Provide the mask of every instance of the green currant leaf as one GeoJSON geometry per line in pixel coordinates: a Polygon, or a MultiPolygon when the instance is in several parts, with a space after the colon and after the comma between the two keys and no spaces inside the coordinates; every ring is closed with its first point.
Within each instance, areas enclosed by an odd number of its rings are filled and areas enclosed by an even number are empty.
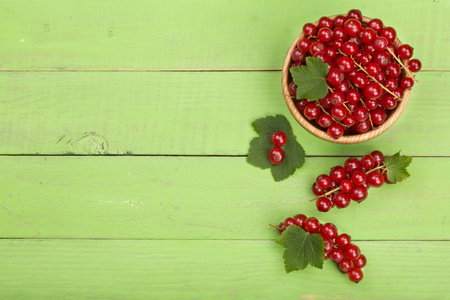
{"type": "Polygon", "coordinates": [[[308,57],[306,59],[306,65],[291,68],[290,71],[294,82],[297,86],[297,99],[307,98],[312,101],[320,99],[326,96],[328,89],[326,78],[328,71],[328,65],[323,62],[320,58],[308,57]]]}
{"type": "Polygon", "coordinates": [[[271,168],[272,175],[275,181],[280,181],[285,179],[292,175],[299,168],[303,166],[305,159],[305,153],[301,145],[297,142],[292,130],[292,128],[287,119],[281,115],[259,118],[252,123],[254,129],[260,135],[251,140],[247,160],[248,163],[262,169],[271,168]],[[274,146],[271,141],[271,135],[278,130],[284,132],[288,140],[285,145],[281,147],[285,153],[285,159],[281,164],[275,165],[269,160],[269,151],[274,146]]]}
{"type": "Polygon", "coordinates": [[[387,172],[387,176],[388,180],[392,183],[400,182],[404,180],[410,176],[406,168],[407,168],[412,161],[412,156],[400,155],[400,152],[397,153],[389,157],[385,157],[383,164],[385,165],[387,172]]]}
{"type": "Polygon", "coordinates": [[[292,225],[286,229],[276,241],[279,244],[286,248],[283,255],[286,273],[297,270],[302,270],[306,268],[308,264],[320,269],[322,268],[324,259],[324,246],[323,239],[320,234],[312,234],[308,233],[298,226],[292,225]]]}

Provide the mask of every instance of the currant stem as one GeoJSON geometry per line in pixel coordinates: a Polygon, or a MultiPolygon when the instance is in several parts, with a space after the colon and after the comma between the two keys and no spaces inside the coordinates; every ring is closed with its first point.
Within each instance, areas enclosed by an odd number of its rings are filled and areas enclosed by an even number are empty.
{"type": "Polygon", "coordinates": [[[282,231],[283,229],[277,226],[276,226],[269,224],[268,225],[278,230],[282,231]]]}
{"type": "Polygon", "coordinates": [[[388,51],[394,58],[402,67],[408,74],[409,75],[411,76],[414,81],[419,82],[412,73],[403,63],[394,53],[389,47],[387,49],[388,51]]]}
{"type": "Polygon", "coordinates": [[[390,94],[396,99],[398,99],[399,102],[402,99],[397,96],[391,91],[384,86],[384,85],[379,82],[372,76],[359,64],[350,56],[348,56],[339,50],[339,53],[345,56],[349,57],[353,60],[354,64],[358,66],[358,68],[366,74],[370,79],[376,83],[383,89],[390,94]]]}

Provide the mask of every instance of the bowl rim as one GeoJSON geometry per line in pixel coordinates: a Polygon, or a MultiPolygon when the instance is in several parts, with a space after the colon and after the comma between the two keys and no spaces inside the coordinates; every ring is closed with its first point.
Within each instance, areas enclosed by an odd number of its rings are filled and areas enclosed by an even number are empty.
{"type": "MultiPolygon", "coordinates": [[[[285,101],[291,113],[298,123],[309,132],[320,139],[335,143],[344,144],[355,144],[370,140],[378,136],[387,130],[395,123],[402,113],[406,106],[410,97],[411,89],[405,89],[402,97],[397,106],[388,117],[385,123],[363,134],[343,136],[337,139],[332,138],[327,132],[320,129],[310,123],[297,109],[294,102],[295,97],[291,95],[289,90],[290,74],[289,70],[292,60],[291,55],[300,40],[305,37],[302,31],[293,42],[288,51],[283,64],[282,73],[282,85],[285,101]]],[[[402,44],[397,36],[393,43],[398,47],[402,44]]],[[[346,16],[346,14],[342,14],[340,15],[333,15],[328,18],[333,20],[338,16],[346,16]]],[[[372,19],[367,17],[362,18],[363,23],[367,23],[372,19]]],[[[408,60],[401,60],[406,66],[408,60]]],[[[317,26],[319,21],[312,23],[317,26]]],[[[411,77],[407,73],[404,77],[411,77]]]]}

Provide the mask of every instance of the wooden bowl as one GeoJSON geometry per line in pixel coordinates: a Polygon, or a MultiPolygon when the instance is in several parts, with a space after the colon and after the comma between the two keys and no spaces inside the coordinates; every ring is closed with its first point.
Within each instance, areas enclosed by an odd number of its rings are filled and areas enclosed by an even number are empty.
{"type": "MultiPolygon", "coordinates": [[[[385,123],[371,130],[366,133],[354,135],[345,135],[337,139],[332,138],[324,129],[306,119],[297,109],[294,102],[295,97],[290,94],[289,88],[289,84],[292,80],[289,69],[294,62],[291,57],[291,55],[300,40],[305,37],[302,31],[294,41],[289,49],[284,62],[282,72],[282,83],[283,93],[287,105],[294,118],[308,131],[317,137],[330,142],[344,144],[351,144],[360,143],[375,138],[392,126],[399,117],[405,108],[409,99],[411,89],[405,89],[403,95],[396,108],[387,112],[388,116],[385,123]]],[[[400,39],[396,38],[394,43],[397,47],[401,45],[400,39]]],[[[363,16],[363,23],[368,23],[371,19],[363,16]]],[[[403,69],[401,77],[407,76],[406,72],[403,69]]],[[[333,20],[339,15],[334,15],[329,17],[333,20]]],[[[406,65],[408,60],[401,60],[406,65]]],[[[318,22],[313,23],[317,26],[318,22]]]]}

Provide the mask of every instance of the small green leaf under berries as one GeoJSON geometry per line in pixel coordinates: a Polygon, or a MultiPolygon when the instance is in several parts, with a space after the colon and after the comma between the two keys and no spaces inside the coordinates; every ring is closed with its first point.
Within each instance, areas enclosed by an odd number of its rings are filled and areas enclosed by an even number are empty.
{"type": "Polygon", "coordinates": [[[400,152],[397,153],[389,157],[385,157],[383,164],[386,166],[388,180],[392,183],[400,182],[404,180],[410,176],[406,168],[408,167],[412,160],[412,156],[400,155],[400,152]]]}
{"type": "Polygon", "coordinates": [[[326,96],[328,89],[326,78],[328,71],[328,65],[323,62],[320,58],[308,57],[307,56],[306,61],[307,65],[300,66],[291,68],[290,71],[294,82],[297,86],[297,99],[305,98],[312,101],[320,99],[326,96]]]}
{"type": "Polygon", "coordinates": [[[308,233],[298,226],[292,225],[286,229],[276,241],[279,244],[286,248],[283,255],[286,273],[297,270],[302,270],[306,268],[308,264],[320,269],[322,268],[324,259],[324,245],[322,236],[319,234],[312,234],[308,233]]]}
{"type": "Polygon", "coordinates": [[[250,164],[263,169],[271,168],[272,175],[275,181],[280,181],[285,179],[294,174],[295,170],[303,166],[305,159],[305,153],[301,145],[297,142],[292,130],[292,128],[287,119],[281,115],[274,116],[276,117],[270,116],[256,120],[251,124],[255,130],[259,135],[251,140],[247,161],[250,164]],[[283,162],[277,165],[273,164],[268,157],[270,149],[274,146],[271,141],[271,135],[278,130],[284,132],[288,140],[285,145],[281,147],[285,153],[285,158],[283,162]]]}

